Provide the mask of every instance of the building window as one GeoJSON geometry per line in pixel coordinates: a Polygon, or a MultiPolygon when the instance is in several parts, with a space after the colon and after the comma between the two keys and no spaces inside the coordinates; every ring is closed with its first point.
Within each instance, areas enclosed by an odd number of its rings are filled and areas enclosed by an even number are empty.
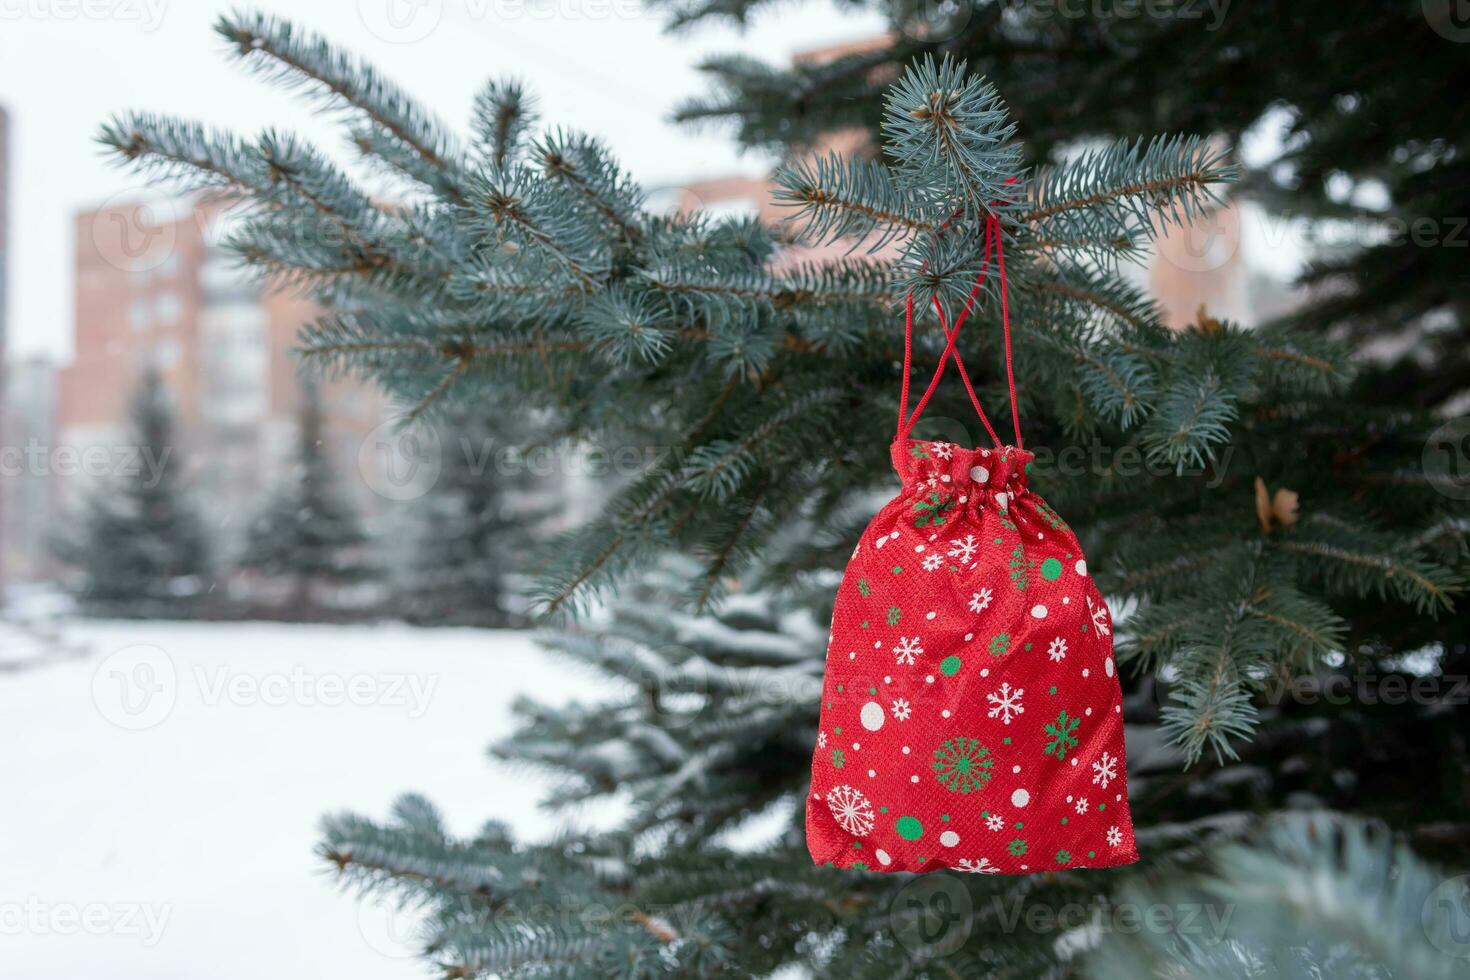
{"type": "Polygon", "coordinates": [[[155,313],[159,321],[166,324],[171,324],[177,322],[180,310],[180,302],[177,294],[171,291],[167,291],[160,294],[157,298],[155,306],[155,313]]]}

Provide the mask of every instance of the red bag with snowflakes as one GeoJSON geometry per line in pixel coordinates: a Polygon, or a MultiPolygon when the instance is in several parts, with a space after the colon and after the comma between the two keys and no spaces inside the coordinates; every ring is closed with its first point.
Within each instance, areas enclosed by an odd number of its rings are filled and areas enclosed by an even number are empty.
{"type": "Polygon", "coordinates": [[[871,521],[852,554],[835,602],[806,820],[808,846],[814,862],[858,870],[920,872],[940,870],[1014,874],[1127,864],[1137,860],[1126,789],[1121,693],[1112,652],[1110,611],[1090,577],[1078,541],[1061,517],[1026,485],[1031,454],[1020,447],[999,222],[990,217],[986,227],[986,268],[995,250],[1016,445],[1004,446],[984,414],[954,344],[985,277],[984,272],[951,330],[938,299],[934,303],[948,340],[933,378],[912,415],[906,418],[914,311],[909,297],[899,429],[891,451],[903,488],[871,521]],[[996,448],[974,450],[908,438],[951,357],[996,448]]]}

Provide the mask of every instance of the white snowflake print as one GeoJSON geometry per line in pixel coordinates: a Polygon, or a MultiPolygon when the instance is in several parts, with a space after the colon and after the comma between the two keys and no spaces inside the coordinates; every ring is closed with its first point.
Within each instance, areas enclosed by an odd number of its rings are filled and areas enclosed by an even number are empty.
{"type": "Polygon", "coordinates": [[[999,831],[1003,829],[1005,825],[1004,819],[996,814],[991,814],[985,817],[985,823],[987,828],[992,831],[999,831]]]}
{"type": "Polygon", "coordinates": [[[817,748],[825,748],[827,741],[827,735],[825,731],[819,731],[817,738],[817,748]]]}
{"type": "Polygon", "coordinates": [[[1020,689],[1011,690],[1009,683],[1003,683],[998,691],[987,695],[987,700],[994,706],[988,710],[988,718],[1000,717],[1004,725],[1009,725],[1013,716],[1025,713],[1021,702],[1024,691],[1020,689]]]}
{"type": "Polygon", "coordinates": [[[949,459],[952,457],[954,448],[951,444],[940,442],[930,443],[929,450],[936,458],[945,459],[949,459]]]}
{"type": "Polygon", "coordinates": [[[1122,832],[1118,826],[1111,826],[1106,833],[1106,841],[1110,846],[1115,847],[1119,846],[1122,842],[1122,832]]]}
{"type": "Polygon", "coordinates": [[[1092,622],[1100,636],[1109,636],[1111,631],[1108,619],[1108,611],[1105,604],[1099,606],[1095,606],[1089,594],[1087,601],[1092,622]]]}
{"type": "Polygon", "coordinates": [[[943,564],[943,557],[937,553],[930,553],[923,558],[921,563],[924,570],[929,571],[933,571],[939,569],[943,564]]]}
{"type": "Polygon", "coordinates": [[[1048,650],[1048,655],[1053,662],[1060,662],[1065,658],[1067,650],[1067,645],[1066,640],[1062,637],[1058,636],[1051,641],[1048,650]]]}
{"type": "Polygon", "coordinates": [[[937,475],[931,474],[929,476],[919,481],[919,485],[924,489],[928,491],[933,491],[938,489],[940,482],[937,475]]]}
{"type": "Polygon", "coordinates": [[[894,718],[900,722],[908,720],[911,715],[911,710],[910,703],[904,699],[897,699],[892,702],[891,708],[891,712],[894,718]]]}
{"type": "Polygon", "coordinates": [[[973,594],[968,606],[970,611],[977,614],[982,613],[989,605],[993,597],[993,593],[991,589],[983,587],[973,594]]]}
{"type": "Polygon", "coordinates": [[[1077,800],[1074,806],[1075,812],[1079,815],[1085,815],[1088,811],[1088,800],[1084,797],[1077,800]]]}
{"type": "Polygon", "coordinates": [[[948,555],[954,558],[961,564],[969,564],[973,559],[975,554],[980,548],[973,535],[967,535],[962,539],[951,539],[948,555]]]}
{"type": "Polygon", "coordinates": [[[826,800],[830,811],[840,826],[848,833],[858,837],[865,837],[872,831],[874,824],[874,812],[871,804],[861,792],[848,785],[842,785],[833,788],[827,795],[826,800]]]}
{"type": "Polygon", "coordinates": [[[968,873],[985,874],[999,874],[999,868],[993,865],[988,858],[982,857],[977,859],[960,859],[955,866],[955,870],[968,873]]]}
{"type": "Polygon", "coordinates": [[[923,655],[924,651],[921,645],[921,639],[918,635],[913,637],[900,637],[898,644],[892,650],[896,658],[896,663],[900,665],[914,665],[917,657],[923,655]]]}
{"type": "Polygon", "coordinates": [[[1113,779],[1117,779],[1117,769],[1118,757],[1111,755],[1103,750],[1098,761],[1094,761],[1091,765],[1094,774],[1092,782],[1105,790],[1113,779]]]}

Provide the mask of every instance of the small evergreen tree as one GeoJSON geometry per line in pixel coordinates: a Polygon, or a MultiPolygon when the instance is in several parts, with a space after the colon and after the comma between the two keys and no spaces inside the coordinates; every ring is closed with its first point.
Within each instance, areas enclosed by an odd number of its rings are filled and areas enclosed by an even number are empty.
{"type": "Polygon", "coordinates": [[[315,384],[306,384],[303,390],[299,411],[296,453],[290,469],[249,529],[241,567],[290,584],[290,597],[283,610],[290,618],[309,619],[321,616],[330,605],[322,589],[362,582],[375,577],[375,571],[362,555],[369,541],[352,506],[339,491],[323,441],[323,423],[319,392],[315,384]]]}
{"type": "Polygon", "coordinates": [[[505,473],[499,468],[503,453],[516,445],[503,437],[508,425],[502,410],[462,407],[449,411],[437,429],[441,467],[434,485],[416,506],[414,552],[398,594],[403,617],[416,625],[503,627],[524,623],[513,602],[514,575],[525,572],[548,512],[539,489],[524,473],[505,473]]]}
{"type": "Polygon", "coordinates": [[[96,615],[145,618],[178,618],[196,615],[210,583],[209,543],[200,517],[188,497],[168,393],[158,373],[146,370],[132,400],[130,418],[136,444],[117,458],[123,461],[122,471],[89,491],[75,522],[78,531],[57,541],[58,556],[80,570],[82,576],[76,594],[83,610],[96,615]]]}

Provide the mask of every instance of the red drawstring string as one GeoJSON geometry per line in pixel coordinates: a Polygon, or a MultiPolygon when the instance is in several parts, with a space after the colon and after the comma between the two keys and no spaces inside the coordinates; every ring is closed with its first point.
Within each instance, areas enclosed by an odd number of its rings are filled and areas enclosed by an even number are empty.
{"type": "MultiPolygon", "coordinates": [[[[947,325],[942,305],[936,295],[933,300],[938,319],[947,341],[934,374],[911,417],[905,420],[903,416],[907,403],[906,395],[902,398],[899,437],[905,437],[910,432],[938,386],[950,358],[954,359],[978,415],[997,447],[1002,445],[980,403],[956,349],[957,337],[989,272],[992,226],[986,222],[985,253],[982,269],[952,329],[947,325]]],[[[906,316],[906,360],[911,346],[911,318],[906,316]]],[[[907,307],[912,308],[912,294],[907,299],[907,307]]]]}
{"type": "Polygon", "coordinates": [[[1013,369],[1002,237],[999,219],[989,214],[985,227],[985,254],[982,269],[953,327],[947,326],[943,307],[936,295],[933,301],[941,328],[946,337],[946,345],[934,375],[911,416],[907,416],[912,350],[913,297],[911,290],[906,298],[904,367],[901,388],[898,439],[904,439],[913,428],[937,387],[950,357],[954,360],[973,406],[997,448],[1004,447],[982,407],[956,347],[957,337],[989,272],[992,243],[995,247],[1000,290],[1007,373],[1017,449],[1022,447],[1019,423],[1018,401],[1013,369]]]}
{"type": "Polygon", "coordinates": [[[1019,423],[1018,399],[1013,366],[1011,336],[1009,321],[1006,279],[1003,246],[1001,238],[998,218],[991,218],[995,226],[995,233],[1005,354],[1010,401],[1017,449],[1024,448],[1019,423]]]}

